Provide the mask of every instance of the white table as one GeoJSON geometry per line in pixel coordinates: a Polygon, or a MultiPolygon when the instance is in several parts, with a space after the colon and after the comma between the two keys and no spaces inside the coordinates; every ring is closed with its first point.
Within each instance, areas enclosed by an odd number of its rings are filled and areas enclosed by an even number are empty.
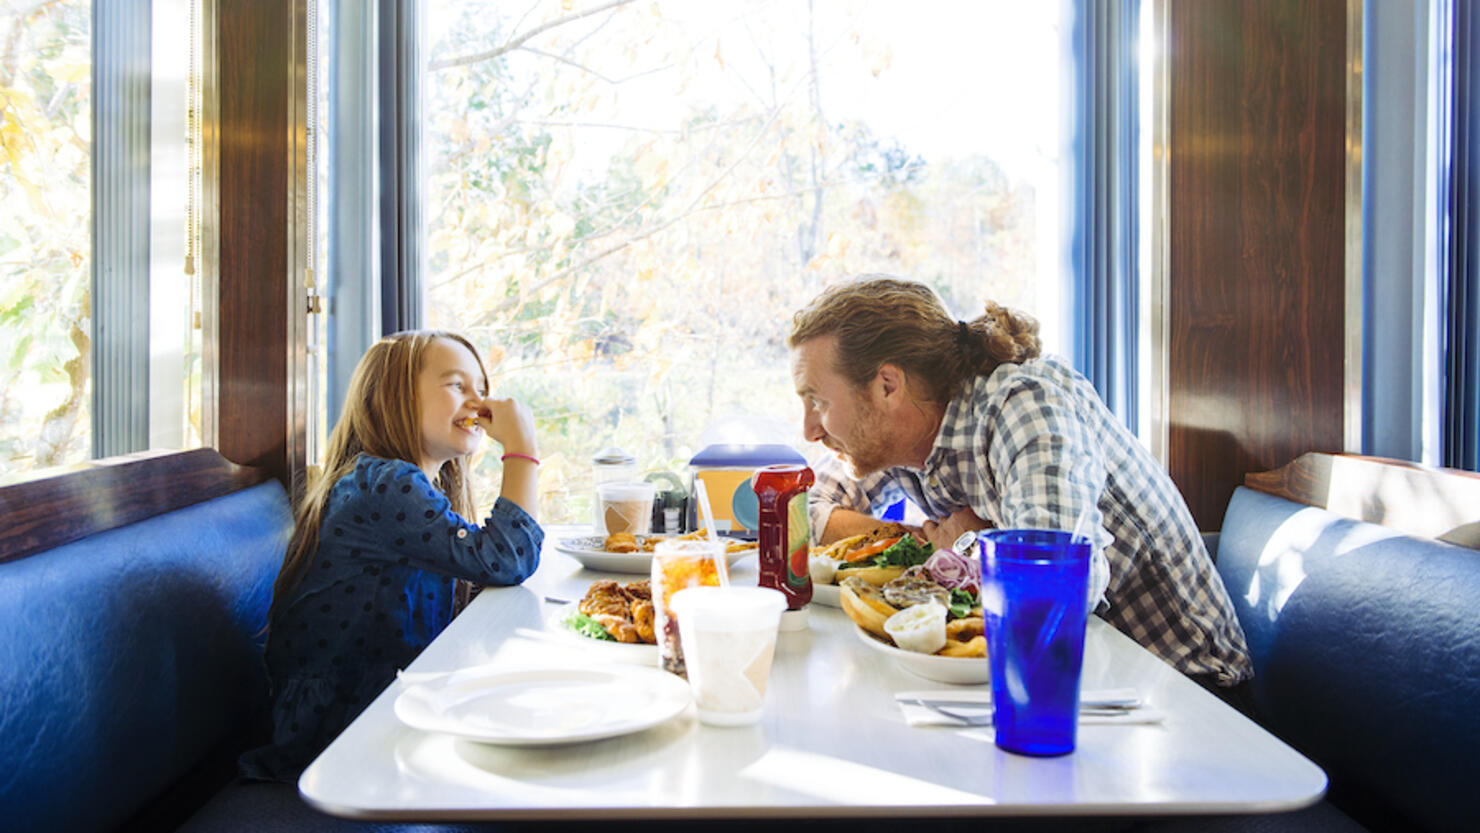
{"type": "MultiPolygon", "coordinates": [[[[675,719],[637,734],[568,746],[514,748],[484,745],[411,729],[396,719],[392,703],[405,684],[395,682],[316,759],[299,780],[300,793],[315,807],[342,817],[397,820],[715,818],[1045,815],[1135,815],[1268,812],[1302,808],[1322,797],[1328,781],[1319,767],[1101,621],[1092,617],[1087,634],[1083,689],[1135,687],[1168,717],[1154,726],[1080,726],[1076,752],[1059,758],[1031,758],[1005,753],[992,744],[990,729],[906,726],[893,692],[948,687],[915,676],[859,642],[842,611],[813,604],[808,631],[781,634],[760,725],[720,729],[698,723],[691,706],[675,719]]],[[[485,590],[407,670],[417,672],[447,671],[494,662],[590,664],[593,652],[534,635],[552,610],[545,596],[577,600],[596,578],[640,579],[590,571],[551,547],[556,539],[575,530],[550,528],[539,571],[523,586],[485,590]]],[[[755,583],[755,558],[750,555],[733,569],[735,583],[755,583]]]]}

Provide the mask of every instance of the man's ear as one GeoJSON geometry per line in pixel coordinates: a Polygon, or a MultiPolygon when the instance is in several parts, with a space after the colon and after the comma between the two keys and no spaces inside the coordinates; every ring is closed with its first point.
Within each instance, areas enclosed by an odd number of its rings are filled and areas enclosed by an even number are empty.
{"type": "Polygon", "coordinates": [[[883,363],[877,371],[874,380],[874,385],[880,399],[885,401],[902,400],[907,389],[905,372],[899,367],[890,363],[883,363]]]}

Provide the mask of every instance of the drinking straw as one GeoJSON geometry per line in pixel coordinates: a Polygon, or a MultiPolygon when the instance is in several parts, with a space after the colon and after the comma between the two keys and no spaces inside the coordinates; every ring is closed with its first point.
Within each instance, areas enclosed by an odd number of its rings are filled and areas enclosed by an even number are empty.
{"type": "Polygon", "coordinates": [[[1090,535],[1089,522],[1090,515],[1089,510],[1089,504],[1082,507],[1077,519],[1071,535],[1071,544],[1077,542],[1079,538],[1084,538],[1093,547],[1093,541],[1090,535]]]}
{"type": "Polygon", "coordinates": [[[695,483],[700,515],[706,529],[709,542],[720,546],[720,552],[717,557],[716,570],[720,586],[728,586],[728,562],[726,557],[724,544],[719,540],[705,483],[702,479],[696,478],[695,483]]]}
{"type": "MultiPolygon", "coordinates": [[[[1051,613],[1038,635],[1025,666],[1028,669],[1035,669],[1054,634],[1055,634],[1067,609],[1068,604],[1058,604],[1051,613]]],[[[1092,547],[1093,542],[1089,535],[1089,504],[1085,504],[1080,511],[1070,538],[1070,546],[1075,545],[1082,539],[1092,547]]]]}

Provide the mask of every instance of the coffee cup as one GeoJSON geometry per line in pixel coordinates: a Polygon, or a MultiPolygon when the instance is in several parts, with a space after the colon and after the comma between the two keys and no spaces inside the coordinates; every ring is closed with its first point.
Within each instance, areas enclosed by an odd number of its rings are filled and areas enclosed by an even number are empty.
{"type": "Polygon", "coordinates": [[[650,482],[631,481],[602,483],[597,486],[599,516],[602,520],[605,534],[626,533],[644,535],[650,533],[653,504],[656,493],[656,485],[650,482]]]}

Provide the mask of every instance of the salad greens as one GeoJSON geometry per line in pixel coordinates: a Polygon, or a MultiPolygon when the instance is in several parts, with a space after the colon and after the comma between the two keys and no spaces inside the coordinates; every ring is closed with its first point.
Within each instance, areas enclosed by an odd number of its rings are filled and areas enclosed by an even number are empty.
{"type": "Polygon", "coordinates": [[[976,594],[957,588],[951,590],[948,608],[951,619],[968,617],[977,603],[976,594]]]}
{"type": "Polygon", "coordinates": [[[609,641],[616,641],[614,637],[598,622],[585,614],[575,610],[564,618],[564,623],[574,631],[583,636],[594,639],[609,641]]]}
{"type": "Polygon", "coordinates": [[[901,566],[908,567],[922,564],[927,560],[934,550],[934,545],[929,542],[920,542],[915,540],[911,534],[906,533],[894,544],[877,555],[873,557],[874,566],[882,567],[895,566],[901,566]]]}

